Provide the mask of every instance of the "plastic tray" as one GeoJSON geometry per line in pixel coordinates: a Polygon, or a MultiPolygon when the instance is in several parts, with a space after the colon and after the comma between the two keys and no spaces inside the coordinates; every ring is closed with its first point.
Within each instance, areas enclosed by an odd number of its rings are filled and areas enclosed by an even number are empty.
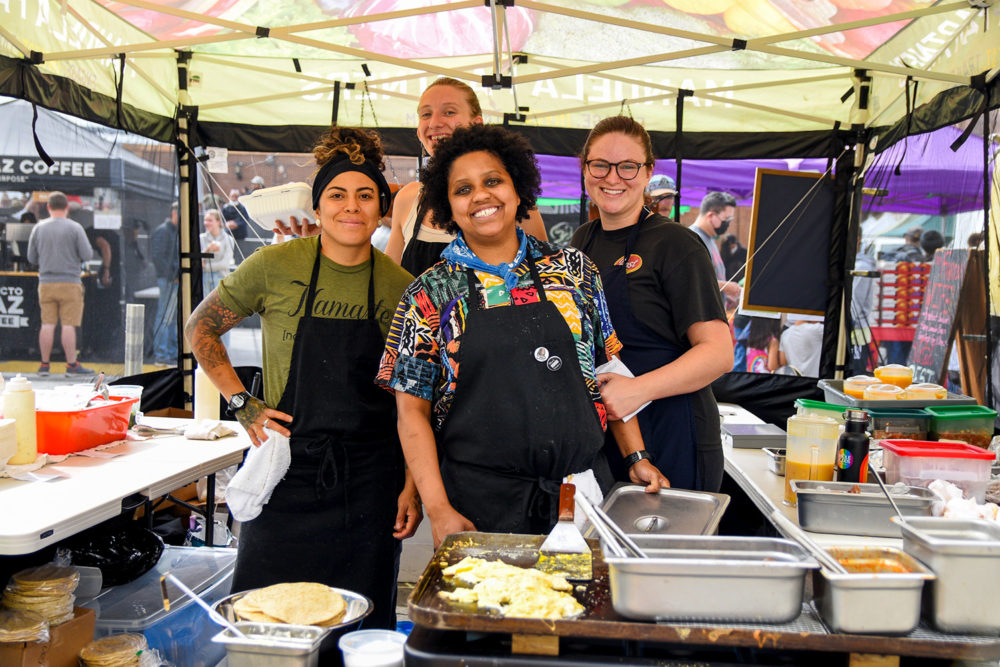
{"type": "Polygon", "coordinates": [[[818,381],[818,386],[824,393],[826,402],[850,407],[899,409],[904,408],[923,408],[933,405],[937,406],[958,405],[977,405],[976,399],[963,395],[949,392],[946,399],[928,399],[916,400],[900,399],[878,400],[865,400],[852,397],[843,392],[843,380],[823,379],[818,381]]]}
{"type": "Polygon", "coordinates": [[[117,397],[109,397],[111,403],[73,411],[36,411],[37,443],[39,452],[55,455],[69,454],[124,439],[127,432],[132,405],[138,402],[139,398],[117,397]]]}
{"type": "Polygon", "coordinates": [[[312,209],[312,187],[306,183],[296,182],[258,190],[239,197],[239,202],[246,208],[248,216],[263,230],[269,232],[273,229],[276,220],[281,219],[287,223],[289,217],[293,216],[315,224],[315,213],[312,209]]]}

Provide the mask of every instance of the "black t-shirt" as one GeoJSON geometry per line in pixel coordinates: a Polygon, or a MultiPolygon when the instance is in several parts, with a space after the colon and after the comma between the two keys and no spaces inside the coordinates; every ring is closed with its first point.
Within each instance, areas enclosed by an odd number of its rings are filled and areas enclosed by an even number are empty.
{"type": "MultiPolygon", "coordinates": [[[[629,276],[629,296],[633,311],[639,321],[660,335],[667,341],[686,350],[692,346],[685,333],[693,323],[717,319],[726,322],[726,317],[716,277],[708,251],[699,237],[687,228],[657,214],[644,221],[632,252],[641,259],[638,266],[629,276]]],[[[583,249],[602,271],[623,258],[627,239],[633,227],[604,231],[598,221],[590,221],[576,230],[570,243],[575,247],[583,249]],[[589,248],[585,247],[593,230],[593,239],[589,248]]],[[[699,449],[708,450],[721,448],[720,424],[717,405],[709,385],[693,395],[699,449]]],[[[622,344],[627,347],[630,342],[619,333],[622,344]]]]}

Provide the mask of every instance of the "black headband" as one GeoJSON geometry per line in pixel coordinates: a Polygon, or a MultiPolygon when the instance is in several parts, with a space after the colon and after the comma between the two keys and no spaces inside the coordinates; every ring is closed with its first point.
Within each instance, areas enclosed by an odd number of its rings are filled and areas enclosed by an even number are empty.
{"type": "Polygon", "coordinates": [[[324,164],[317,173],[312,188],[312,200],[314,210],[318,210],[320,198],[327,185],[338,175],[345,172],[354,171],[361,173],[369,177],[376,185],[379,194],[380,212],[383,216],[388,212],[391,202],[391,191],[388,184],[383,175],[370,161],[366,160],[360,164],[354,164],[346,154],[324,164]]]}

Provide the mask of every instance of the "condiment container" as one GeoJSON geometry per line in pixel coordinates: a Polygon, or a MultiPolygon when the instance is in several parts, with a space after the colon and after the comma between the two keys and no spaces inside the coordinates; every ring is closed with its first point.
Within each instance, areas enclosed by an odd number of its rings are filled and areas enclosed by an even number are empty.
{"type": "Polygon", "coordinates": [[[930,430],[931,435],[939,440],[959,440],[985,449],[989,446],[993,433],[993,425],[997,416],[997,411],[983,406],[930,406],[925,409],[931,417],[930,430]]]}
{"type": "Polygon", "coordinates": [[[825,569],[813,572],[813,589],[817,609],[824,621],[834,633],[907,635],[919,623],[923,585],[925,581],[934,579],[934,575],[914,558],[899,550],[887,547],[831,547],[826,550],[847,569],[848,573],[834,573],[825,569]]]}
{"type": "Polygon", "coordinates": [[[5,418],[14,419],[17,444],[17,453],[8,460],[8,465],[23,465],[33,463],[38,456],[35,405],[35,395],[30,382],[19,374],[6,383],[3,394],[3,413],[5,418]]]}
{"type": "Polygon", "coordinates": [[[844,380],[843,387],[844,393],[855,398],[862,399],[866,388],[873,385],[882,383],[880,380],[872,376],[858,375],[844,380]]]}
{"type": "Polygon", "coordinates": [[[936,628],[945,632],[992,634],[1000,633],[1000,579],[997,575],[997,569],[1000,564],[1000,525],[989,521],[974,519],[954,519],[939,517],[907,517],[905,523],[894,519],[902,531],[904,551],[928,566],[936,575],[925,598],[924,612],[936,628]]]}
{"type": "Polygon", "coordinates": [[[226,647],[226,664],[231,667],[316,667],[319,663],[319,651],[324,638],[328,634],[323,627],[279,624],[238,622],[236,625],[248,639],[237,637],[227,628],[212,638],[213,643],[222,644],[226,647]]]}
{"type": "Polygon", "coordinates": [[[811,399],[797,398],[795,404],[798,415],[828,417],[833,419],[840,424],[844,424],[844,414],[845,406],[811,399]]]}
{"type": "Polygon", "coordinates": [[[116,397],[125,397],[138,399],[131,407],[129,417],[129,428],[135,425],[137,417],[141,409],[141,398],[144,387],[141,385],[113,384],[108,386],[109,392],[109,396],[116,397]]]}
{"type": "Polygon", "coordinates": [[[913,368],[897,364],[889,364],[875,369],[874,376],[884,383],[892,384],[904,389],[912,383],[913,373],[913,368]]]}
{"type": "Polygon", "coordinates": [[[873,438],[877,440],[888,439],[903,439],[926,440],[929,433],[931,415],[922,409],[879,409],[871,408],[867,410],[870,416],[870,430],[873,438]]]}
{"type": "Polygon", "coordinates": [[[785,472],[786,452],[784,448],[766,448],[761,448],[769,458],[768,465],[768,470],[779,476],[784,476],[785,472]]]}
{"type": "Polygon", "coordinates": [[[930,383],[919,383],[909,385],[906,389],[904,395],[903,400],[941,400],[947,398],[948,392],[946,388],[938,384],[930,383]]]}
{"type": "Polygon", "coordinates": [[[897,400],[902,398],[905,394],[905,390],[894,384],[883,383],[869,386],[864,391],[863,400],[897,400]]]}
{"type": "Polygon", "coordinates": [[[787,429],[784,502],[790,505],[796,504],[795,495],[790,486],[790,481],[794,479],[832,481],[834,473],[834,462],[839,431],[839,426],[835,420],[827,417],[816,417],[793,415],[787,420],[787,429]]]}
{"type": "Polygon", "coordinates": [[[912,486],[927,486],[936,479],[942,479],[961,487],[966,495],[980,503],[984,501],[986,487],[990,480],[993,453],[965,443],[935,442],[908,440],[881,440],[884,453],[883,463],[886,471],[886,483],[893,484],[900,482],[912,486]]]}
{"type": "Polygon", "coordinates": [[[406,634],[388,630],[370,629],[351,632],[346,634],[340,638],[338,643],[344,657],[344,667],[404,667],[404,651],[403,646],[407,639],[406,634]]]}
{"type": "MultiPolygon", "coordinates": [[[[876,483],[863,484],[848,482],[820,482],[796,480],[792,484],[797,496],[798,524],[810,532],[900,538],[900,529],[889,520],[896,513],[879,487],[876,483]]],[[[929,516],[936,495],[927,488],[893,485],[887,489],[903,515],[929,516]]]]}
{"type": "Polygon", "coordinates": [[[7,461],[17,453],[16,425],[14,419],[0,418],[0,468],[6,465],[7,461]]]}

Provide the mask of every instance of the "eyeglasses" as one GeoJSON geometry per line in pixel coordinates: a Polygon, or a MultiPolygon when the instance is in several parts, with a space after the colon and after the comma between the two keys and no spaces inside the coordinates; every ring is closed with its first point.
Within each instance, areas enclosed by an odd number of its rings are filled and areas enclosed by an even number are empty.
{"type": "Polygon", "coordinates": [[[598,160],[587,160],[585,163],[588,173],[595,178],[604,178],[608,176],[613,167],[619,176],[622,180],[633,180],[638,174],[640,169],[644,164],[634,161],[628,160],[615,163],[597,159],[598,160]]]}

